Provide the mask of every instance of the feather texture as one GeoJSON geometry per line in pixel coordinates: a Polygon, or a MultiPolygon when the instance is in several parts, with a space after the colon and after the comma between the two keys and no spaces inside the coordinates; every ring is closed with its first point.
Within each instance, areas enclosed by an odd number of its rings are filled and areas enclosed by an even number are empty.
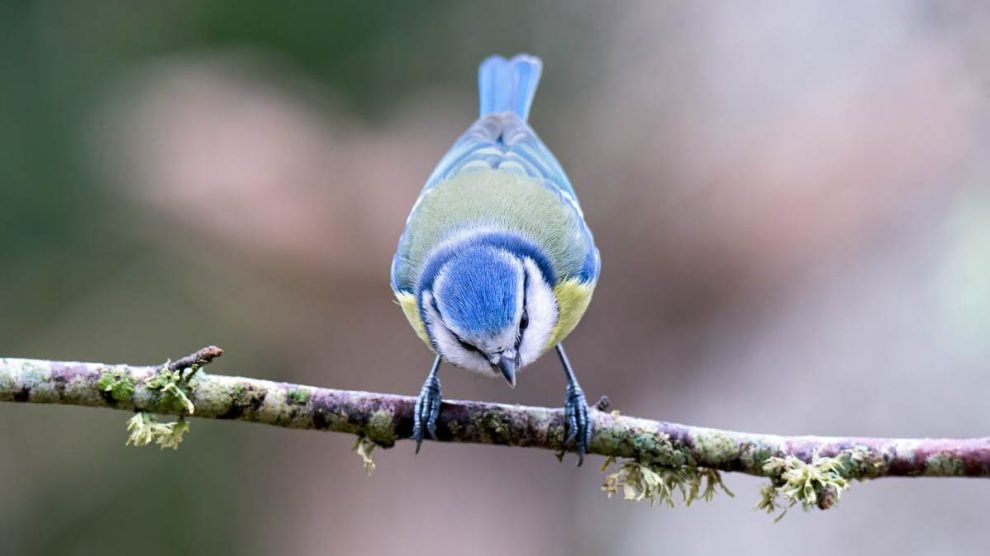
{"type": "Polygon", "coordinates": [[[499,57],[488,58],[479,69],[480,118],[458,139],[428,179],[409,216],[392,264],[391,281],[394,292],[416,333],[448,360],[463,367],[490,372],[490,365],[474,351],[473,342],[500,348],[508,332],[519,335],[528,302],[537,325],[516,346],[525,365],[560,341],[575,327],[588,305],[600,271],[600,259],[573,188],[561,165],[526,122],[543,66],[537,58],[521,54],[509,60],[499,57]]]}
{"type": "Polygon", "coordinates": [[[542,70],[542,62],[536,57],[522,54],[507,60],[500,56],[492,56],[485,60],[479,68],[480,117],[499,112],[513,112],[524,120],[528,119],[529,111],[537,89],[542,70]]]}

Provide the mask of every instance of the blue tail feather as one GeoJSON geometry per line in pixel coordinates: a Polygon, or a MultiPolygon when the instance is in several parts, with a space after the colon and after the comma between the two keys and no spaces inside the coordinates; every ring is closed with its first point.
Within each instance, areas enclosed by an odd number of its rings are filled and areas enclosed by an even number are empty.
{"type": "Polygon", "coordinates": [[[542,70],[542,63],[539,58],[524,54],[520,54],[508,60],[499,56],[488,57],[479,68],[480,113],[482,117],[492,113],[512,111],[526,121],[538,85],[542,70]]]}

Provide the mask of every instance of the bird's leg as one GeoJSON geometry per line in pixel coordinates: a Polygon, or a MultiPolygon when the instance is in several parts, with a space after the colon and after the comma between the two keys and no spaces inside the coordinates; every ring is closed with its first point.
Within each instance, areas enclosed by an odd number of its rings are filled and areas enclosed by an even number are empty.
{"type": "Polygon", "coordinates": [[[420,451],[421,444],[424,439],[424,428],[430,438],[436,439],[436,425],[439,415],[441,403],[441,393],[438,372],[442,358],[438,355],[427,378],[422,387],[415,405],[412,438],[416,443],[416,453],[420,451]]]}
{"type": "Polygon", "coordinates": [[[591,438],[592,428],[588,413],[589,409],[584,394],[575,376],[562,344],[557,344],[556,348],[565,372],[567,380],[565,403],[565,434],[564,445],[575,440],[578,457],[577,466],[581,466],[591,438]]]}

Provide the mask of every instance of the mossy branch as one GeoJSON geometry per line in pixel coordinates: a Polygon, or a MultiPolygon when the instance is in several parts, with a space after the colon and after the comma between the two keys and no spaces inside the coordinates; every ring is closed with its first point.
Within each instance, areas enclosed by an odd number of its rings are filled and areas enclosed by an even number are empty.
{"type": "MultiPolygon", "coordinates": [[[[718,471],[730,471],[771,478],[758,507],[769,511],[795,504],[826,509],[835,503],[850,481],[892,476],[990,477],[990,437],[965,439],[902,439],[769,435],[704,428],[592,411],[594,432],[588,452],[622,460],[617,471],[606,478],[605,490],[632,498],[671,503],[671,492],[681,492],[684,501],[708,497],[722,487],[718,471]]],[[[411,435],[414,397],[341,390],[196,372],[223,352],[212,346],[186,357],[157,366],[116,365],[7,358],[0,359],[0,401],[73,405],[117,409],[139,412],[129,423],[132,443],[176,447],[188,429],[187,416],[254,422],[289,428],[357,434],[365,466],[370,470],[372,446],[390,447],[411,435]],[[180,416],[178,421],[160,424],[150,414],[180,416]]],[[[476,402],[444,400],[436,433],[439,441],[542,448],[563,453],[563,410],[476,402]]]]}

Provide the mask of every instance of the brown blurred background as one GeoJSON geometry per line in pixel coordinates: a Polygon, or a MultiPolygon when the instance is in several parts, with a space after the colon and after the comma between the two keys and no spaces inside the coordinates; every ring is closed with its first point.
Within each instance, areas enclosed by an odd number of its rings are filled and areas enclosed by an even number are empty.
{"type": "MultiPolygon", "coordinates": [[[[781,433],[970,437],[990,432],[990,14],[986,2],[722,2],[716,3],[434,2],[94,1],[0,1],[0,355],[153,364],[215,342],[228,352],[211,370],[339,388],[416,393],[432,360],[391,299],[387,268],[406,214],[434,163],[476,115],[475,67],[486,54],[526,51],[543,57],[546,69],[531,121],[570,173],[602,252],[603,276],[594,303],[567,345],[589,397],[606,394],[623,413],[709,426],[781,433]]],[[[726,477],[737,496],[674,511],[605,498],[595,457],[579,470],[544,451],[430,444],[415,458],[410,443],[376,453],[377,473],[366,478],[346,436],[197,420],[180,451],[125,448],[124,413],[63,407],[0,405],[0,551],[4,554],[498,554],[537,555],[658,554],[985,554],[990,480],[888,480],[854,487],[833,512],[789,515],[781,524],[751,510],[761,482],[741,475],[726,477]]],[[[446,396],[554,406],[562,404],[564,380],[556,362],[548,357],[523,375],[516,390],[446,368],[441,375],[446,396]]]]}

